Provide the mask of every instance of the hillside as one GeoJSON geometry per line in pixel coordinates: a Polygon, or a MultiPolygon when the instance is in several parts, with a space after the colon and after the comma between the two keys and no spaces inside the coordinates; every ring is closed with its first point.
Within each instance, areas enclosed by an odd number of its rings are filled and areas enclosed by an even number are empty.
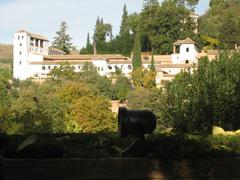
{"type": "Polygon", "coordinates": [[[13,55],[13,46],[12,45],[0,44],[0,59],[12,59],[13,55]]]}
{"type": "Polygon", "coordinates": [[[12,70],[13,54],[13,46],[11,45],[0,44],[0,77],[2,78],[11,79],[12,77],[12,70]]]}

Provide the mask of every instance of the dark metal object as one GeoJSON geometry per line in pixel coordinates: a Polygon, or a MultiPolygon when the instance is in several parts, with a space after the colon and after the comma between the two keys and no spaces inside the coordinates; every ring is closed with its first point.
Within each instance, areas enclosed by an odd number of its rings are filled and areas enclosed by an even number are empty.
{"type": "Polygon", "coordinates": [[[156,117],[151,111],[145,110],[127,110],[127,108],[121,107],[120,106],[118,113],[118,130],[120,137],[124,137],[133,136],[135,139],[127,148],[122,151],[122,156],[128,157],[129,156],[142,156],[145,154],[146,146],[145,148],[145,143],[144,134],[151,134],[154,130],[156,127],[156,117]]]}

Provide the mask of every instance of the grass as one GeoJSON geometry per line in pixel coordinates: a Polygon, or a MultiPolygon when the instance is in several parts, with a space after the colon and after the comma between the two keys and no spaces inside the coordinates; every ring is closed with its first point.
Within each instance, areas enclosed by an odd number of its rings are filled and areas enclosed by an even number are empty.
{"type": "MultiPolygon", "coordinates": [[[[80,134],[58,135],[37,135],[37,141],[20,151],[17,151],[19,145],[30,136],[24,135],[15,135],[2,137],[2,156],[8,158],[97,158],[120,157],[120,152],[130,144],[134,140],[130,138],[126,139],[119,138],[117,134],[107,134],[102,133],[98,134],[80,134]]],[[[204,137],[191,135],[183,137],[175,135],[155,134],[147,137],[146,146],[146,157],[164,159],[175,159],[198,158],[232,157],[239,156],[240,152],[240,140],[239,136],[208,136],[204,137]]]]}

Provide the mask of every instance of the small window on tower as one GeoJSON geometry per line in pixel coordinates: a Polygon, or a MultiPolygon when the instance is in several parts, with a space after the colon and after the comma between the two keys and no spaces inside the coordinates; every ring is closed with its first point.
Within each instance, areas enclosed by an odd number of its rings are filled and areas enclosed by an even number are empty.
{"type": "Polygon", "coordinates": [[[19,54],[20,55],[23,53],[20,51],[19,54]]]}
{"type": "Polygon", "coordinates": [[[22,61],[19,61],[19,65],[23,64],[22,63],[22,61]]]}
{"type": "Polygon", "coordinates": [[[22,46],[22,43],[20,43],[19,46],[22,46]]]}
{"type": "Polygon", "coordinates": [[[20,40],[20,36],[18,36],[18,40],[20,40]]]}
{"type": "Polygon", "coordinates": [[[22,36],[22,39],[24,39],[24,36],[22,36]]]}
{"type": "Polygon", "coordinates": [[[46,69],[45,66],[42,66],[42,70],[45,70],[46,69]]]}
{"type": "Polygon", "coordinates": [[[189,48],[186,48],[186,52],[189,52],[189,48]]]}

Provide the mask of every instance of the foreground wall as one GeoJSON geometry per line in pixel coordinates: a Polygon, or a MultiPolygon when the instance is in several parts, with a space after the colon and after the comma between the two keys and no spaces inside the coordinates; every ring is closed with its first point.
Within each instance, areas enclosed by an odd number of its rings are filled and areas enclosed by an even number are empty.
{"type": "Polygon", "coordinates": [[[97,160],[81,159],[71,159],[63,160],[65,159],[53,160],[14,160],[6,159],[2,160],[2,165],[3,175],[5,180],[79,180],[107,180],[105,179],[118,180],[122,179],[133,180],[133,179],[140,180],[162,180],[175,179],[179,180],[184,179],[212,179],[231,180],[240,179],[240,159],[234,158],[228,158],[226,159],[196,159],[192,160],[170,161],[143,159],[101,159],[97,160]]]}

